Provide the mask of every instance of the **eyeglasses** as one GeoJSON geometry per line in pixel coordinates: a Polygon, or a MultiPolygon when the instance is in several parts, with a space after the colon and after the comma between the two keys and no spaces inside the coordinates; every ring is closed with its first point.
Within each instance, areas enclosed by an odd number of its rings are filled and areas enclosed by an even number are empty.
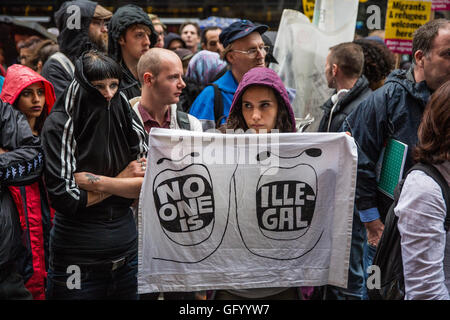
{"type": "Polygon", "coordinates": [[[258,54],[258,50],[264,53],[264,54],[268,52],[270,48],[269,46],[264,46],[257,48],[253,48],[246,51],[234,49],[229,50],[232,51],[243,53],[249,56],[249,58],[256,58],[257,54],[258,54]]]}

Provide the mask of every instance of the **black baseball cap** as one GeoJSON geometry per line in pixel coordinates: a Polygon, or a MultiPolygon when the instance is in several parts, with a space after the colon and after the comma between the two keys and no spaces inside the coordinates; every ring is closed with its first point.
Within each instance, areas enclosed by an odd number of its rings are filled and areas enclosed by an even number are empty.
{"type": "Polygon", "coordinates": [[[266,52],[266,56],[265,58],[266,62],[278,64],[278,62],[274,56],[273,55],[273,51],[274,47],[271,40],[270,39],[267,35],[263,34],[261,36],[263,41],[266,46],[269,46],[269,50],[270,51],[266,52]]]}
{"type": "Polygon", "coordinates": [[[257,25],[253,23],[249,20],[240,20],[233,23],[226,28],[222,30],[220,34],[219,39],[223,46],[226,47],[231,43],[236,40],[245,37],[251,33],[256,31],[262,34],[267,31],[269,27],[265,25],[257,25]]]}

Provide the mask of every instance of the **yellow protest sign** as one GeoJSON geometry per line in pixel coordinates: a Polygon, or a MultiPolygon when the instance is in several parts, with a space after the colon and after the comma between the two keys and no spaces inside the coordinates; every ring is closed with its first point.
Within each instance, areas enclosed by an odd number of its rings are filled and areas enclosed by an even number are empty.
{"type": "Polygon", "coordinates": [[[393,0],[389,0],[386,14],[385,37],[385,43],[392,52],[403,54],[412,54],[412,40],[414,31],[430,20],[432,1],[430,0],[413,1],[393,0]]]}
{"type": "Polygon", "coordinates": [[[312,22],[314,14],[315,0],[303,0],[303,12],[310,20],[312,22]]]}

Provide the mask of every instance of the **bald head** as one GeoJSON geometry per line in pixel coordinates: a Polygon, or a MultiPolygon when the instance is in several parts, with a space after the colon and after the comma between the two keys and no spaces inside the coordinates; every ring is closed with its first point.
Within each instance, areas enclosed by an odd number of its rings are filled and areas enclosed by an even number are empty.
{"type": "Polygon", "coordinates": [[[137,68],[138,77],[141,84],[144,82],[144,74],[149,71],[152,75],[156,77],[160,72],[162,63],[166,62],[173,63],[181,63],[181,61],[177,54],[170,50],[165,49],[161,48],[152,48],[141,56],[138,63],[137,68]]]}

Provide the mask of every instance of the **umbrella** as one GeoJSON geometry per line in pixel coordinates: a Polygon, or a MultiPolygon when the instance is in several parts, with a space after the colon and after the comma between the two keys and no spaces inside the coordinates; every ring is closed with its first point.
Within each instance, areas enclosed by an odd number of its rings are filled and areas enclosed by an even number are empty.
{"type": "Polygon", "coordinates": [[[199,21],[198,23],[201,29],[203,29],[210,26],[217,26],[223,29],[227,27],[231,24],[236,21],[237,21],[241,20],[237,18],[229,18],[213,16],[211,16],[207,18],[199,21]]]}
{"type": "Polygon", "coordinates": [[[12,24],[12,25],[24,28],[30,29],[38,33],[46,38],[53,40],[55,42],[57,42],[57,36],[54,34],[47,31],[47,29],[40,24],[36,22],[32,21],[27,21],[21,20],[17,18],[5,15],[0,15],[0,23],[12,24]]]}

